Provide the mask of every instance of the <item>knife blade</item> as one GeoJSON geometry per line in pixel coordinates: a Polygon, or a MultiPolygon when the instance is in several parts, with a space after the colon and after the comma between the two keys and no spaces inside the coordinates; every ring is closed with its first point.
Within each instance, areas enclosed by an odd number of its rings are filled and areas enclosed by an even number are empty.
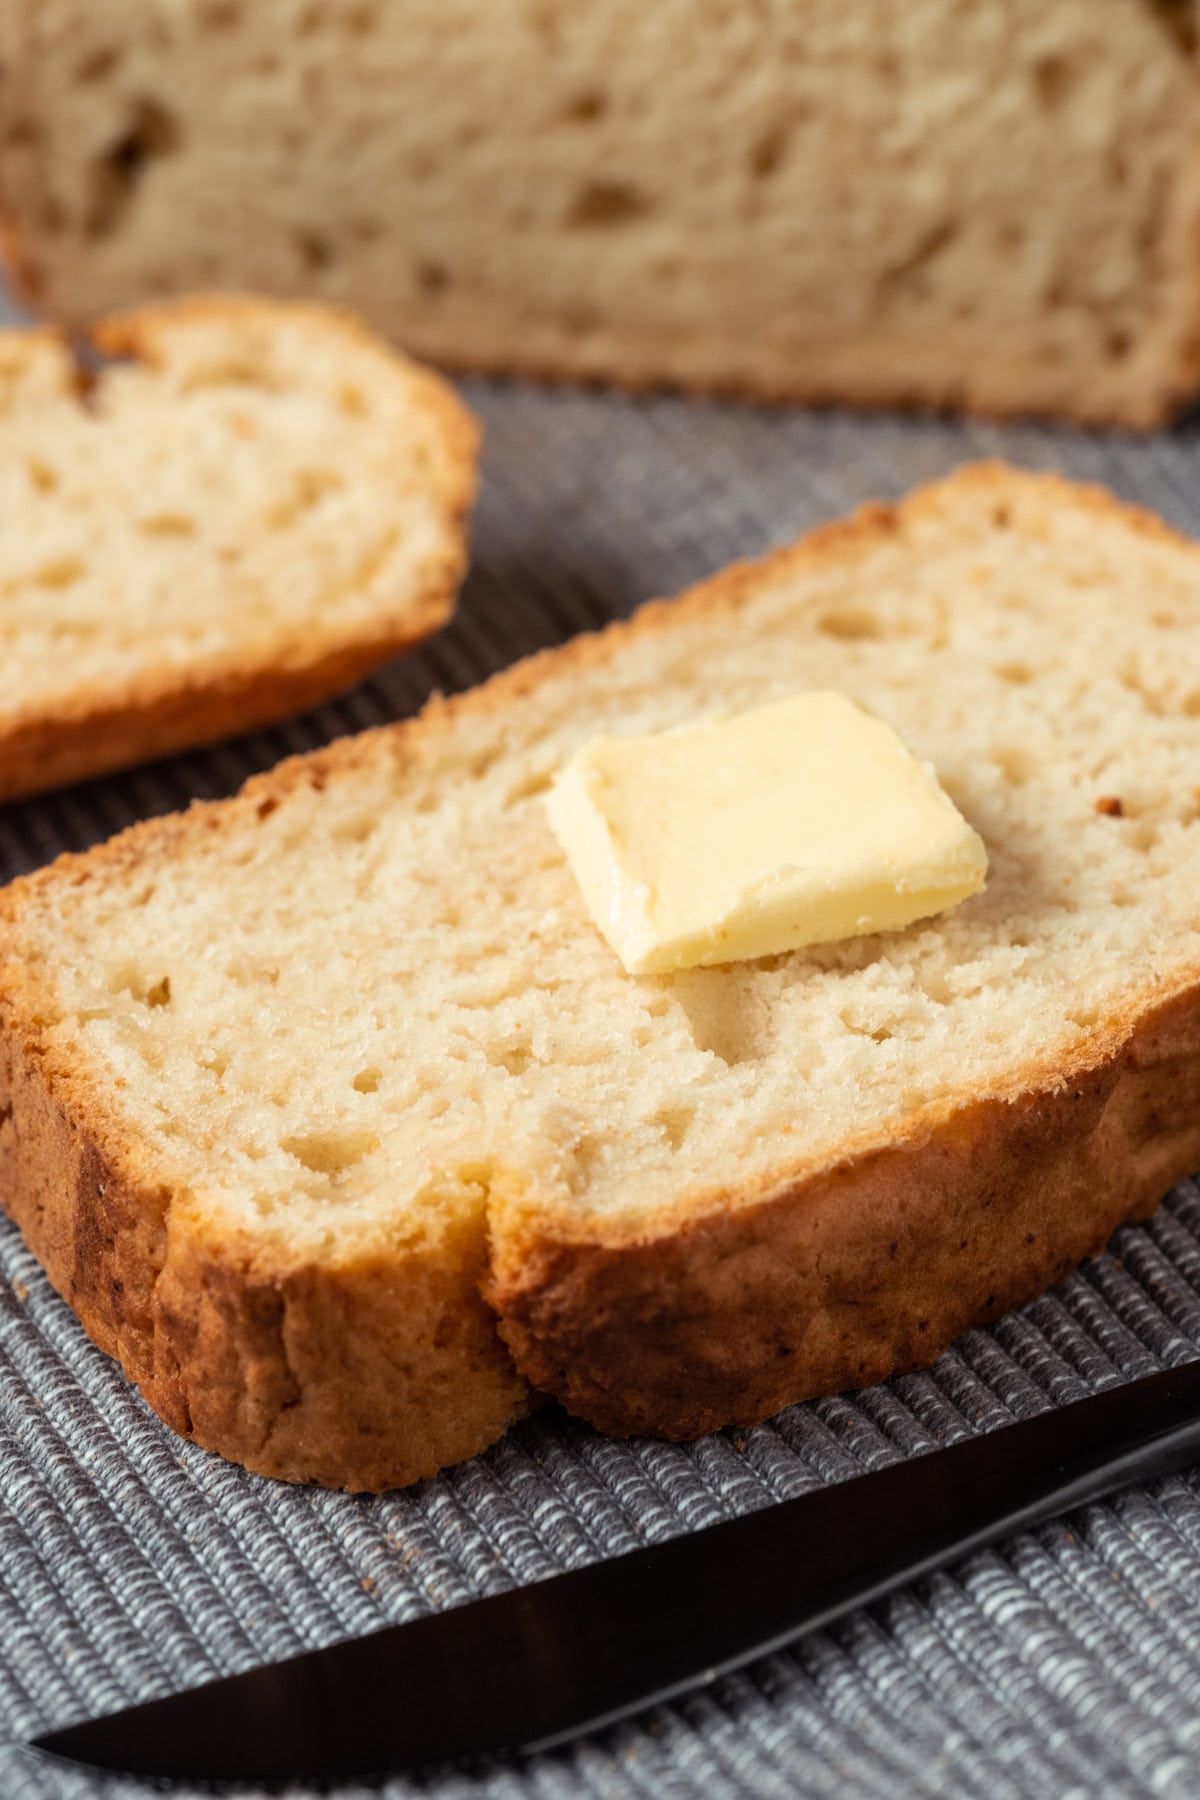
{"type": "Polygon", "coordinates": [[[258,1782],[352,1778],[547,1749],[717,1678],[952,1560],[1139,1480],[1154,1479],[1200,1461],[1200,1365],[1199,1361],[1112,1388],[1093,1397],[654,1546],[48,1733],[33,1741],[37,1749],[103,1770],[168,1780],[258,1782]]]}

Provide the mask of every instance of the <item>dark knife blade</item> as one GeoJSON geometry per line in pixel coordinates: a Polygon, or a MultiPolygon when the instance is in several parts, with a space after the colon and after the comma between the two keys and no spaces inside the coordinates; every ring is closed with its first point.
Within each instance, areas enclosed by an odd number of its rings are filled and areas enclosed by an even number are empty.
{"type": "Polygon", "coordinates": [[[109,1771],[193,1781],[274,1782],[356,1777],[549,1747],[702,1684],[970,1551],[1138,1480],[1158,1477],[1200,1461],[1200,1362],[1194,1362],[982,1436],[612,1560],[47,1734],[36,1748],[109,1771]]]}

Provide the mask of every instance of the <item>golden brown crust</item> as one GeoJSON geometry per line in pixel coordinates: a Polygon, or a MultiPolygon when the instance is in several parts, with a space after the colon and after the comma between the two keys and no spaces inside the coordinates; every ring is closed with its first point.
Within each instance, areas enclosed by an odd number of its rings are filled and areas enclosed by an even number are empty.
{"type": "Polygon", "coordinates": [[[246,667],[224,678],[219,685],[183,675],[172,685],[141,685],[115,698],[82,699],[74,708],[16,720],[0,731],[0,802],[28,796],[224,739],[299,713],[355,685],[373,669],[413,645],[443,622],[452,605],[458,577],[447,567],[443,606],[434,601],[423,623],[414,620],[410,635],[389,634],[320,656],[299,667],[246,667]]]}
{"type": "MultiPolygon", "coordinates": [[[[747,403],[773,409],[798,407],[819,412],[838,410],[867,413],[889,411],[921,417],[965,417],[997,423],[1025,420],[1147,433],[1169,425],[1194,401],[1200,382],[1200,341],[1193,339],[1182,349],[1167,381],[1112,405],[1082,383],[1070,401],[1041,401],[1019,394],[1009,403],[959,375],[929,382],[912,377],[848,385],[831,380],[796,378],[782,380],[750,375],[694,377],[650,373],[639,365],[615,360],[600,370],[525,353],[501,357],[413,346],[413,350],[450,375],[535,382],[549,387],[579,386],[601,392],[615,389],[635,397],[676,393],[688,399],[747,403]]],[[[27,296],[39,291],[26,263],[20,291],[27,296]]],[[[1200,270],[1196,288],[1200,302],[1200,270]]]]}
{"type": "Polygon", "coordinates": [[[591,1239],[562,1219],[556,1236],[541,1209],[514,1195],[493,1213],[493,1272],[486,1290],[518,1367],[532,1381],[603,1431],[687,1438],[728,1424],[747,1425],[806,1397],[864,1386],[934,1360],[962,1332],[1034,1297],[1103,1246],[1119,1224],[1147,1217],[1173,1182],[1200,1166],[1200,986],[1200,982],[1133,1022],[1125,1040],[1088,1068],[1064,1071],[1058,1086],[1032,1087],[1015,1098],[962,1105],[918,1126],[907,1141],[859,1155],[744,1205],[736,1195],[664,1230],[596,1227],[591,1239]]]}
{"type": "Polygon", "coordinates": [[[117,315],[99,322],[90,335],[101,353],[157,364],[159,334],[182,321],[204,318],[234,323],[277,310],[319,321],[320,329],[372,347],[402,368],[417,403],[437,427],[437,448],[427,468],[434,498],[446,521],[445,548],[423,568],[421,588],[403,607],[387,604],[371,627],[332,640],[328,632],[297,642],[269,661],[230,658],[198,670],[148,676],[111,691],[82,686],[69,704],[50,712],[13,712],[0,717],[0,803],[254,729],[302,711],[354,685],[368,673],[436,631],[450,617],[466,565],[466,525],[474,494],[478,427],[444,382],[383,346],[356,318],[333,309],[227,295],[195,297],[117,315]]]}
{"type": "MultiPolygon", "coordinates": [[[[518,1170],[497,1179],[489,1200],[489,1250],[474,1222],[458,1242],[406,1258],[296,1267],[217,1233],[185,1196],[163,1194],[121,1130],[115,1102],[59,1064],[40,1020],[38,989],[10,959],[0,989],[0,1197],[90,1331],[177,1429],[264,1472],[366,1489],[410,1480],[483,1447],[529,1402],[524,1376],[606,1430],[685,1435],[758,1418],[807,1395],[860,1384],[932,1360],[957,1332],[1037,1293],[1102,1244],[1120,1221],[1145,1216],[1172,1182],[1200,1163],[1200,968],[1177,976],[1172,990],[1145,994],[1070,1066],[1052,1061],[1015,1068],[1007,1090],[914,1114],[903,1138],[847,1140],[837,1166],[782,1166],[758,1192],[680,1193],[677,1206],[585,1224],[529,1192],[518,1170]]],[[[983,465],[892,506],[875,506],[596,635],[526,661],[466,696],[431,703],[421,718],[342,741],[255,778],[233,799],[141,824],[99,848],[17,882],[0,896],[0,932],[44,886],[95,879],[158,857],[306,784],[318,789],[386,751],[402,763],[449,713],[506,710],[550,675],[606,661],[633,635],[666,628],[684,610],[736,612],[766,582],[832,558],[843,563],[974,490],[1000,515],[1027,499],[1076,509],[1177,547],[1187,540],[1099,490],[983,465]]]]}
{"type": "Polygon", "coordinates": [[[157,1187],[141,1166],[137,1145],[121,1141],[87,1085],[57,1059],[38,1027],[35,999],[11,975],[0,997],[0,1199],[96,1344],[117,1359],[154,1409],[174,1430],[263,1474],[371,1492],[411,1483],[483,1449],[529,1406],[528,1388],[512,1367],[479,1292],[481,1235],[468,1227],[439,1245],[437,1256],[413,1251],[286,1267],[264,1258],[261,1248],[220,1234],[186,1198],[157,1187]]]}

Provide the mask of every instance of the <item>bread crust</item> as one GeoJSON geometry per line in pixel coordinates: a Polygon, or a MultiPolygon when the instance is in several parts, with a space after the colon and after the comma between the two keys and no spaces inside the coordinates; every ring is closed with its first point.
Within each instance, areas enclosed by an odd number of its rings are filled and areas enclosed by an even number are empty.
{"type": "Polygon", "coordinates": [[[1062,1070],[1009,1097],[966,1104],[914,1122],[904,1142],[878,1147],[796,1180],[781,1179],[747,1205],[740,1195],[711,1195],[662,1227],[618,1219],[589,1234],[518,1193],[501,1198],[493,1214],[493,1265],[486,1291],[518,1368],[572,1411],[608,1433],[690,1438],[726,1425],[750,1425],[804,1398],[863,1386],[934,1361],[961,1332],[1032,1299],[1102,1247],[1119,1225],[1148,1217],[1170,1185],[1200,1166],[1200,977],[1192,987],[1114,1028],[1111,1045],[1095,1062],[1062,1070]]]}
{"type": "MultiPolygon", "coordinates": [[[[400,605],[383,608],[369,629],[339,634],[308,634],[268,660],[231,656],[197,669],[143,676],[116,689],[80,686],[68,702],[52,710],[0,713],[0,802],[29,795],[248,731],[300,712],[351,687],[371,671],[442,627],[452,612],[467,560],[467,520],[474,497],[478,427],[446,383],[381,344],[357,319],[334,309],[230,296],[191,298],[115,315],[96,324],[89,337],[101,354],[155,365],[157,334],[192,319],[234,324],[275,313],[317,320],[323,332],[372,347],[403,370],[416,404],[435,425],[439,447],[428,468],[433,497],[445,520],[442,546],[424,565],[420,591],[400,605]]],[[[66,342],[61,333],[43,330],[29,334],[33,340],[66,342]]]]}
{"type": "Polygon", "coordinates": [[[116,1358],[151,1406],[175,1431],[264,1475],[370,1492],[413,1483],[484,1448],[530,1406],[529,1388],[513,1368],[480,1293],[484,1236],[469,1220],[437,1246],[287,1265],[247,1238],[218,1231],[199,1205],[155,1182],[136,1144],[123,1138],[80,1074],[54,1052],[37,1025],[36,998],[11,972],[0,995],[0,1197],[54,1284],[100,1348],[116,1358]]]}
{"type": "MultiPolygon", "coordinates": [[[[682,1436],[761,1419],[786,1404],[930,1363],[956,1334],[1040,1292],[1101,1246],[1120,1222],[1145,1217],[1175,1180],[1200,1165],[1200,968],[1185,971],[1106,1022],[1074,1059],[1016,1067],[1005,1090],[924,1109],[892,1137],[847,1139],[836,1165],[781,1165],[751,1192],[681,1191],[672,1206],[585,1223],[536,1194],[519,1167],[495,1175],[484,1218],[465,1221],[461,1238],[408,1255],[296,1266],[204,1221],[200,1198],[165,1192],[122,1124],[118,1096],[99,1092],[53,1045],[36,983],[9,950],[0,981],[0,1198],[85,1326],[175,1429],[264,1473],[368,1490],[406,1483],[486,1446],[544,1390],[604,1430],[682,1436]]],[[[1059,479],[983,464],[895,505],[876,505],[606,630],[523,662],[471,693],[432,703],[419,718],[350,738],[252,779],[235,799],[144,822],[85,855],[68,856],[0,893],[0,945],[39,890],[149,863],[302,785],[317,789],[378,756],[381,743],[400,766],[451,714],[509,710],[551,673],[593,666],[687,612],[714,610],[730,620],[764,580],[831,559],[844,563],[971,489],[1001,514],[1025,496],[1121,522],[1123,529],[1199,553],[1158,518],[1059,479]]]]}
{"type": "MultiPolygon", "coordinates": [[[[822,374],[797,372],[787,379],[713,373],[705,376],[666,375],[623,357],[606,358],[602,366],[571,360],[570,355],[530,357],[524,349],[510,355],[490,355],[443,344],[411,345],[412,350],[454,376],[533,381],[548,387],[580,386],[601,392],[614,389],[635,397],[667,393],[690,399],[748,403],[774,409],[799,407],[820,412],[845,409],[853,413],[895,412],[921,417],[964,417],[1000,423],[1021,419],[1149,433],[1169,425],[1191,405],[1200,386],[1200,328],[1190,327],[1178,343],[1170,367],[1158,381],[1114,402],[1082,383],[1068,396],[1051,399],[1037,392],[1042,379],[1032,363],[999,394],[992,369],[984,382],[959,372],[936,379],[878,377],[844,382],[822,374]]],[[[1195,258],[1194,315],[1200,318],[1200,253],[1195,258]]],[[[34,291],[25,281],[22,292],[34,291]]],[[[1200,241],[1200,221],[1194,235],[1200,241]]]]}

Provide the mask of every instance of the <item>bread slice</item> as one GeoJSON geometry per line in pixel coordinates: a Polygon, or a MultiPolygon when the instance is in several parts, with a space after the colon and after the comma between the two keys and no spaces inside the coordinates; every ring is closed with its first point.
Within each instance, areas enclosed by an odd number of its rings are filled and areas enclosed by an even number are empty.
{"type": "Polygon", "coordinates": [[[1200,1161],[1200,551],[1096,490],[995,467],[970,470],[896,507],[880,506],[504,675],[407,723],[347,740],[251,781],[237,798],[151,822],[12,885],[0,900],[0,1196],[87,1327],[174,1427],[265,1472],[365,1489],[406,1482],[483,1447],[542,1389],[606,1430],[690,1435],[930,1361],[960,1331],[1038,1293],[1200,1161]],[[639,733],[830,686],[878,711],[928,759],[989,850],[988,888],[948,915],[888,934],[674,976],[629,977],[593,926],[548,823],[543,795],[560,763],[596,731],[639,733]]]}
{"type": "Polygon", "coordinates": [[[475,427],[446,385],[389,349],[348,317],[311,306],[224,298],[169,304],[106,320],[91,335],[104,364],[80,366],[64,338],[47,329],[0,333],[0,423],[5,445],[0,490],[0,801],[258,726],[326,698],[437,628],[450,612],[464,563],[464,526],[474,482],[475,427]]]}
{"type": "Polygon", "coordinates": [[[1145,426],[1161,419],[1200,386],[1200,84],[1193,0],[762,0],[591,0],[583,7],[524,0],[330,0],[302,7],[289,0],[106,0],[0,0],[0,165],[10,258],[27,291],[67,318],[212,284],[344,301],[416,352],[456,366],[726,389],[771,398],[1031,410],[1145,426]]]}

